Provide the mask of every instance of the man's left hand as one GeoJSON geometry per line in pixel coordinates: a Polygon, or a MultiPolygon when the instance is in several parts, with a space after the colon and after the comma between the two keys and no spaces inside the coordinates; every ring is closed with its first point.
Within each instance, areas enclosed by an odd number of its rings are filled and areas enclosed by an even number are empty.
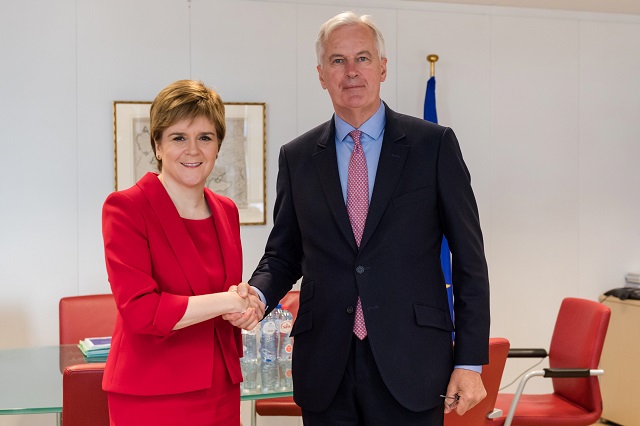
{"type": "Polygon", "coordinates": [[[481,375],[474,371],[459,368],[455,368],[452,374],[447,389],[446,395],[454,398],[445,398],[444,405],[445,414],[455,410],[458,415],[462,415],[467,411],[472,408],[485,398],[487,394],[481,379],[481,375]],[[457,395],[460,397],[455,397],[457,395]]]}

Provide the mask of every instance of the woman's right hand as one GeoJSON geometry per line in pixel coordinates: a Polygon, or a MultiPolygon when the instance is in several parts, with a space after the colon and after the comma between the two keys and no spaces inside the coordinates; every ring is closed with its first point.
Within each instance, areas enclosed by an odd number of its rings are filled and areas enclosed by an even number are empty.
{"type": "Polygon", "coordinates": [[[232,286],[228,292],[233,295],[234,306],[235,304],[236,308],[228,313],[237,313],[244,314],[248,310],[251,305],[251,301],[250,301],[249,297],[241,295],[238,291],[237,286],[232,286]]]}
{"type": "Polygon", "coordinates": [[[241,327],[255,326],[259,320],[256,313],[255,308],[251,307],[251,301],[247,294],[243,295],[234,285],[228,292],[209,293],[204,295],[190,296],[188,301],[187,308],[183,316],[176,324],[173,329],[178,330],[216,317],[221,316],[225,319],[229,316],[238,320],[231,324],[241,327]]]}
{"type": "Polygon", "coordinates": [[[263,317],[265,309],[264,305],[251,287],[246,283],[240,283],[239,286],[232,286],[229,288],[229,292],[236,293],[238,297],[242,298],[245,304],[244,309],[237,312],[233,312],[222,315],[222,318],[228,321],[235,326],[247,330],[253,329],[263,317]]]}
{"type": "Polygon", "coordinates": [[[256,290],[247,283],[243,282],[238,285],[237,290],[239,295],[243,297],[247,296],[250,301],[250,307],[254,308],[257,314],[259,320],[263,319],[266,307],[262,302],[256,290]]]}

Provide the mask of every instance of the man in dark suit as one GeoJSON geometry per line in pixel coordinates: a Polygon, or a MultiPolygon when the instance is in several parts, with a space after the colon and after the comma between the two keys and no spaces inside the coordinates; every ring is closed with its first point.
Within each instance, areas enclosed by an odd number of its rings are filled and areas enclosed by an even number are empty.
{"type": "Polygon", "coordinates": [[[444,413],[454,410],[462,414],[486,396],[479,373],[481,365],[488,363],[489,307],[489,283],[477,207],[459,145],[452,130],[392,111],[379,99],[380,84],[387,78],[383,36],[367,16],[359,17],[348,11],[331,19],[322,26],[316,45],[320,83],[333,100],[334,118],[281,147],[273,227],[264,254],[249,283],[260,292],[270,310],[301,276],[300,309],[292,333],[295,339],[293,361],[294,399],[302,408],[305,425],[442,425],[444,413]],[[439,253],[443,234],[447,237],[453,254],[453,274],[455,305],[455,327],[450,317],[439,253]],[[455,328],[455,349],[450,339],[455,328]]]}

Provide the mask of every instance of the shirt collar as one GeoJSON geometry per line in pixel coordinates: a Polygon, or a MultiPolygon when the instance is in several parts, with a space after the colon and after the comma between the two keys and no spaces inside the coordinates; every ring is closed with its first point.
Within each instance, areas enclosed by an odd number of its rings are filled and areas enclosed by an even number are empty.
{"type": "MultiPolygon", "coordinates": [[[[360,130],[372,139],[375,140],[379,138],[383,131],[386,123],[386,118],[384,105],[381,100],[380,106],[374,115],[367,120],[358,130],[360,130]]],[[[342,119],[335,113],[335,119],[336,137],[338,141],[343,141],[351,131],[356,129],[342,119]]]]}

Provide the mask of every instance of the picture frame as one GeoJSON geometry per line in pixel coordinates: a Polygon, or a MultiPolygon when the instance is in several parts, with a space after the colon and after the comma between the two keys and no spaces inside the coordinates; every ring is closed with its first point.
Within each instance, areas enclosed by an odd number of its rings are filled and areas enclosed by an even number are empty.
{"type": "MultiPolygon", "coordinates": [[[[216,193],[231,198],[238,206],[241,225],[266,225],[266,104],[258,102],[247,103],[225,102],[226,134],[213,170],[207,179],[206,186],[216,193]]],[[[147,172],[158,172],[156,159],[151,145],[150,130],[150,101],[113,101],[114,136],[114,183],[115,191],[131,187],[147,172]]]]}

